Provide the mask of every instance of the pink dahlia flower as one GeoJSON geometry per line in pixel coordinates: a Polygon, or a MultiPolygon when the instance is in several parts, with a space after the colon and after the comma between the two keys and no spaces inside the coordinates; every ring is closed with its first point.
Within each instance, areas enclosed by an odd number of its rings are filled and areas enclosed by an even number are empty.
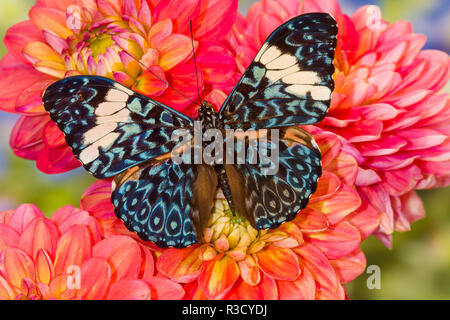
{"type": "MultiPolygon", "coordinates": [[[[358,168],[356,160],[350,155],[344,152],[343,143],[334,134],[309,127],[322,152],[324,172],[319,181],[317,192],[311,197],[309,205],[293,221],[282,224],[279,228],[270,230],[256,230],[244,219],[232,216],[224,199],[217,199],[202,241],[198,244],[184,249],[160,249],[150,243],[144,244],[157,253],[156,269],[173,281],[183,284],[186,294],[185,299],[346,299],[344,283],[349,282],[364,271],[366,260],[360,248],[360,242],[373,232],[379,223],[376,211],[368,204],[361,205],[361,199],[353,187],[357,174],[358,168]]],[[[82,197],[81,208],[91,212],[97,219],[106,238],[121,235],[133,236],[137,239],[137,235],[127,230],[122,221],[115,217],[113,207],[110,202],[111,186],[108,181],[98,181],[89,188],[82,197]]]]}
{"type": "Polygon", "coordinates": [[[196,111],[196,106],[154,76],[156,74],[192,100],[197,98],[197,86],[189,26],[192,19],[194,43],[199,72],[199,85],[202,97],[210,95],[213,101],[217,90],[230,91],[234,83],[235,59],[223,42],[233,23],[237,12],[237,0],[224,1],[214,0],[71,0],[39,0],[29,13],[30,20],[16,24],[8,30],[4,40],[8,52],[0,62],[0,108],[5,111],[22,114],[11,133],[10,142],[15,154],[23,158],[35,160],[39,169],[46,173],[60,173],[81,166],[65,142],[63,134],[51,120],[42,105],[42,93],[48,85],[64,77],[81,74],[99,75],[114,79],[122,84],[190,115],[196,111]],[[139,60],[140,64],[128,54],[139,60]]]}
{"type": "Polygon", "coordinates": [[[335,60],[336,71],[334,77],[336,86],[332,96],[331,107],[325,120],[319,124],[323,129],[338,134],[342,141],[346,141],[345,148],[359,162],[356,183],[358,192],[365,202],[373,206],[381,217],[377,235],[387,246],[391,246],[393,231],[408,231],[412,221],[422,218],[425,214],[422,203],[415,190],[450,185],[450,106],[448,94],[439,92],[448,81],[450,73],[450,60],[446,53],[434,50],[421,50],[426,40],[424,35],[414,34],[410,23],[402,21],[391,24],[382,19],[378,6],[365,6],[359,9],[350,17],[342,13],[337,0],[306,0],[302,2],[295,0],[262,0],[251,7],[246,17],[239,16],[228,38],[231,48],[235,50],[239,71],[244,72],[267,36],[278,26],[291,17],[308,12],[330,12],[339,24],[338,43],[335,60]]]}
{"type": "Polygon", "coordinates": [[[0,299],[101,299],[181,299],[185,294],[182,286],[166,278],[155,276],[154,259],[153,254],[141,244],[130,237],[121,234],[104,239],[101,234],[99,226],[95,218],[85,211],[67,205],[55,212],[48,220],[35,205],[25,204],[14,210],[0,212],[0,299]]]}

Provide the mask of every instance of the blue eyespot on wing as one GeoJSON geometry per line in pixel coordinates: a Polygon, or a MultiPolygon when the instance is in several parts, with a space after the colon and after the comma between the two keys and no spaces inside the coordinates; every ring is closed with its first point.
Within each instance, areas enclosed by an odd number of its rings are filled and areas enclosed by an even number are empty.
{"type": "Polygon", "coordinates": [[[219,111],[219,117],[225,129],[257,129],[317,123],[324,118],[329,107],[334,84],[332,77],[334,70],[333,61],[336,44],[337,26],[336,22],[328,13],[311,13],[298,16],[278,27],[268,38],[219,111]]]}
{"type": "Polygon", "coordinates": [[[117,217],[123,220],[128,229],[137,233],[142,240],[154,242],[160,248],[171,247],[182,248],[193,244],[197,242],[196,232],[190,214],[192,206],[190,200],[193,195],[193,185],[195,178],[193,166],[182,164],[177,164],[170,160],[164,161],[151,161],[145,164],[131,168],[114,178],[114,185],[111,200],[115,208],[115,213],[117,217]]]}
{"type": "Polygon", "coordinates": [[[45,108],[49,113],[51,118],[64,133],[68,144],[77,158],[81,161],[85,168],[98,178],[106,178],[114,176],[127,169],[171,151],[176,144],[171,138],[174,131],[181,128],[192,130],[194,120],[160,103],[133,91],[110,79],[94,76],[75,76],[60,80],[48,87],[43,98],[45,108]]]}

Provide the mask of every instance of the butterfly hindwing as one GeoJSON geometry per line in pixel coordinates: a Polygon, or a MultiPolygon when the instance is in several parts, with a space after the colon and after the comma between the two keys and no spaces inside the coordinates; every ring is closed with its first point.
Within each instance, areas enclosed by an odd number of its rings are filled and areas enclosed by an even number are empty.
{"type": "Polygon", "coordinates": [[[43,99],[45,107],[52,119],[64,133],[68,144],[77,158],[82,162],[85,168],[98,178],[106,178],[114,176],[121,172],[138,164],[165,154],[171,151],[177,142],[171,140],[172,133],[179,128],[190,130],[193,126],[192,119],[164,105],[131,90],[110,79],[93,76],[75,76],[63,79],[51,85],[45,92],[43,99]]]}
{"type": "Polygon", "coordinates": [[[195,230],[190,218],[191,209],[192,187],[195,179],[193,166],[174,163],[169,159],[168,161],[150,161],[144,165],[131,168],[116,177],[111,199],[115,208],[116,216],[123,220],[128,229],[136,232],[141,239],[153,242],[160,247],[166,247],[170,246],[179,248],[188,246],[197,242],[195,230]]]}
{"type": "Polygon", "coordinates": [[[323,119],[328,109],[334,85],[332,76],[334,72],[333,61],[336,44],[337,26],[335,20],[327,13],[312,13],[302,15],[294,18],[279,27],[270,35],[221,108],[219,116],[225,128],[236,129],[257,129],[316,123],[323,119]]]}
{"type": "Polygon", "coordinates": [[[279,143],[272,139],[254,140],[254,145],[258,150],[265,149],[278,153],[278,157],[269,161],[258,160],[257,164],[252,164],[252,152],[247,152],[247,160],[245,164],[225,165],[235,206],[239,213],[245,217],[257,229],[275,228],[285,221],[289,221],[295,218],[296,214],[307,205],[310,195],[316,191],[317,181],[321,174],[321,154],[313,139],[308,132],[298,127],[294,126],[281,129],[279,133],[279,143]],[[269,174],[266,170],[270,168],[274,170],[269,174]]]}

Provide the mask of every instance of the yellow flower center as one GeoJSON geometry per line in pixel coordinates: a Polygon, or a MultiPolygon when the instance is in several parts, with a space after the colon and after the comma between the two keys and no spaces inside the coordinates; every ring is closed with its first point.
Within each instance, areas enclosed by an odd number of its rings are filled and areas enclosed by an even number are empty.
{"type": "Polygon", "coordinates": [[[238,214],[234,214],[232,213],[226,200],[222,199],[217,199],[215,202],[214,207],[208,223],[208,227],[206,228],[204,240],[214,245],[217,251],[221,252],[231,250],[238,247],[247,248],[258,241],[261,237],[268,232],[265,230],[258,230],[252,227],[246,219],[238,214]]]}
{"type": "Polygon", "coordinates": [[[88,40],[89,46],[89,47],[92,51],[92,54],[93,58],[97,58],[97,56],[101,54],[103,55],[106,53],[106,49],[114,45],[111,35],[103,33],[101,33],[96,36],[91,38],[88,40]]]}

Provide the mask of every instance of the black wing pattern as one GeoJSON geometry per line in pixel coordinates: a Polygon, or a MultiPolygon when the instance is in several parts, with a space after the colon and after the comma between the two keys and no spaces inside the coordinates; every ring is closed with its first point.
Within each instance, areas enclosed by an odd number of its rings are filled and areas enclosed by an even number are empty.
{"type": "Polygon", "coordinates": [[[317,181],[321,174],[321,153],[310,134],[299,127],[294,126],[281,129],[279,133],[279,139],[274,139],[273,135],[269,136],[266,130],[258,130],[256,135],[261,136],[261,131],[264,131],[268,139],[254,139],[253,150],[269,150],[279,156],[273,158],[267,157],[263,162],[260,157],[256,164],[252,164],[255,152],[250,151],[246,153],[246,160],[245,164],[226,165],[225,169],[230,182],[230,186],[234,204],[238,212],[245,217],[257,229],[277,228],[281,223],[294,219],[298,212],[307,205],[310,195],[316,191],[317,181]]]}
{"type": "Polygon", "coordinates": [[[137,232],[143,240],[153,241],[159,246],[185,247],[197,241],[196,224],[198,220],[190,218],[191,208],[198,211],[198,206],[193,207],[190,203],[192,196],[195,168],[187,165],[177,165],[171,161],[171,152],[178,142],[172,140],[172,133],[178,129],[185,129],[192,133],[194,123],[192,119],[164,105],[132,91],[116,82],[106,78],[93,76],[76,76],[63,79],[50,86],[46,91],[43,98],[45,108],[64,133],[68,144],[77,158],[81,161],[85,168],[98,178],[106,178],[115,176],[112,197],[116,216],[124,221],[128,228],[137,232]]]}
{"type": "Polygon", "coordinates": [[[337,26],[336,21],[327,13],[312,13],[302,15],[294,18],[277,28],[268,38],[219,111],[219,117],[225,129],[257,129],[316,123],[323,119],[329,107],[331,95],[334,88],[334,83],[332,77],[334,70],[333,61],[336,44],[337,26]]]}
{"type": "Polygon", "coordinates": [[[164,105],[131,90],[110,79],[94,76],[75,76],[60,80],[48,87],[43,98],[44,105],[53,120],[64,133],[68,144],[77,158],[81,161],[85,168],[97,178],[106,178],[114,176],[127,169],[146,161],[168,153],[175,147],[176,141],[171,141],[172,133],[176,130],[182,128],[193,131],[193,120],[186,116],[164,105]]]}

